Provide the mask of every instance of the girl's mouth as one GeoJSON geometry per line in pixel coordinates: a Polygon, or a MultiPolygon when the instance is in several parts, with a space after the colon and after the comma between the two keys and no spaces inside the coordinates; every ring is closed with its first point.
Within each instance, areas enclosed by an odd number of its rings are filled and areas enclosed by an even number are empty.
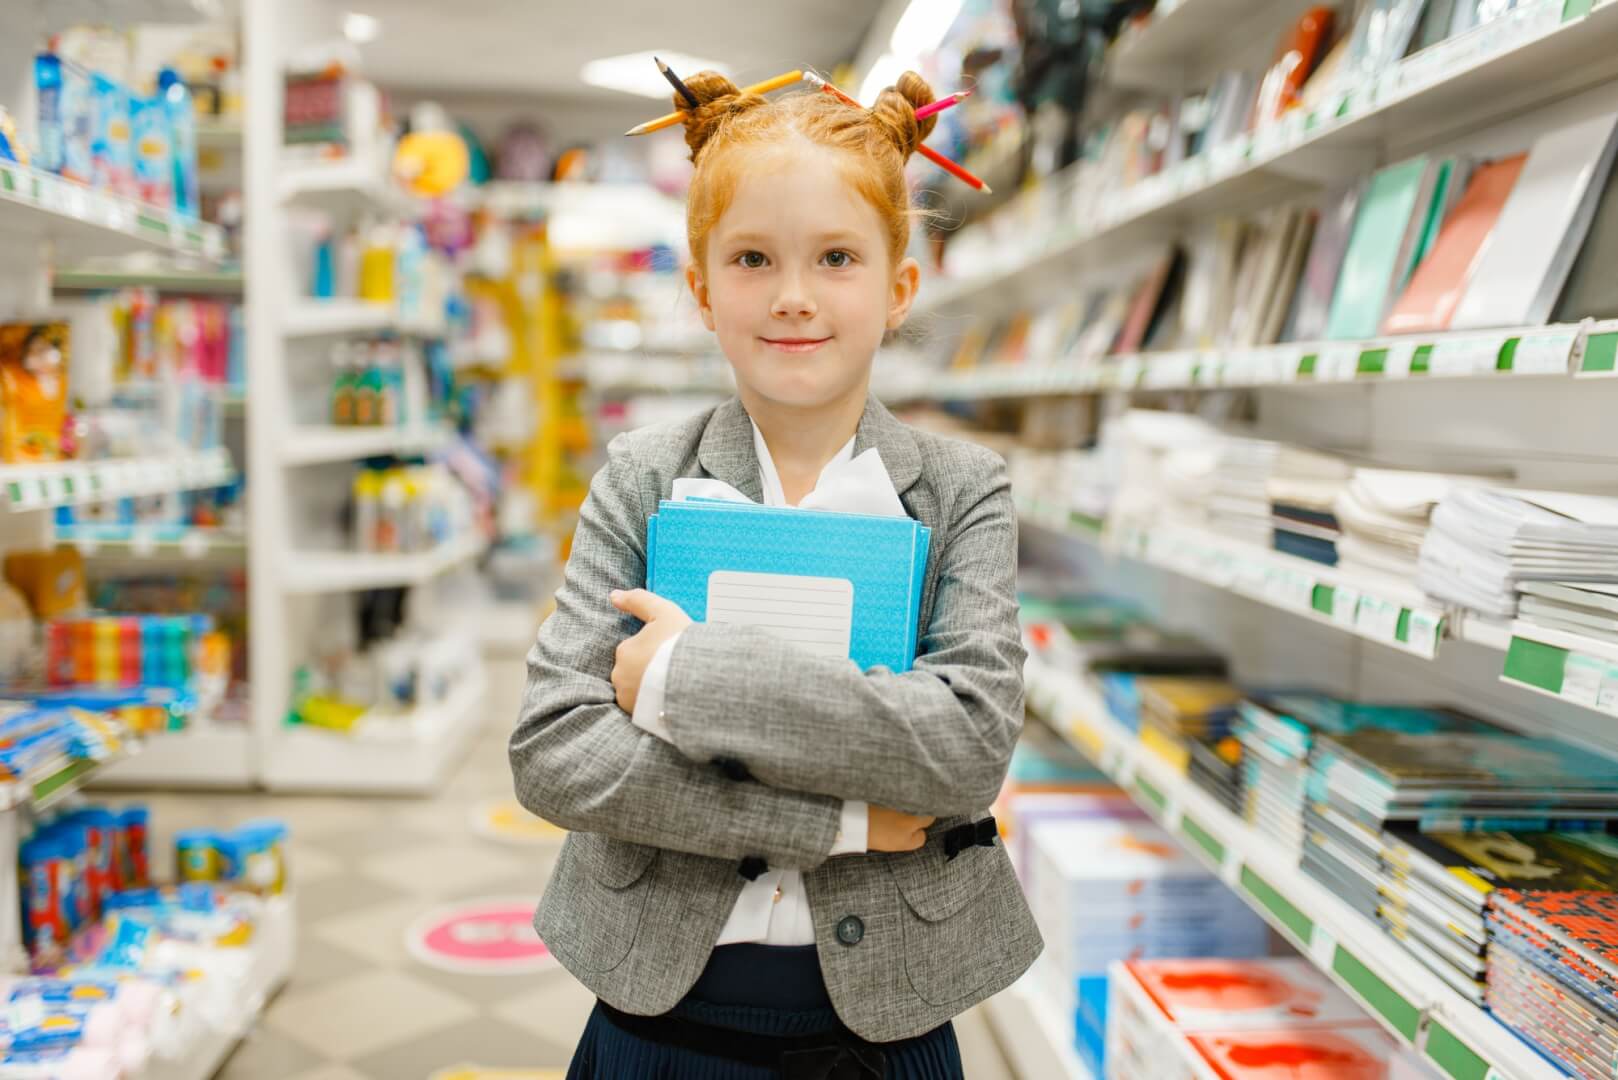
{"type": "Polygon", "coordinates": [[[830,337],[814,338],[765,338],[761,339],[765,344],[784,352],[795,353],[805,353],[812,352],[831,339],[830,337]]]}

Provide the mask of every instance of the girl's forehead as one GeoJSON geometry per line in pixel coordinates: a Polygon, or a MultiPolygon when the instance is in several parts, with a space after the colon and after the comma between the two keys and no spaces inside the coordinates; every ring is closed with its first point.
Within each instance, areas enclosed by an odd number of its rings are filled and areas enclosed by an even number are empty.
{"type": "Polygon", "coordinates": [[[881,218],[851,181],[842,152],[812,144],[793,141],[750,150],[748,160],[736,162],[740,173],[730,202],[717,225],[720,231],[768,229],[773,232],[799,231],[807,227],[819,231],[829,229],[870,230],[875,237],[881,234],[881,218]]]}

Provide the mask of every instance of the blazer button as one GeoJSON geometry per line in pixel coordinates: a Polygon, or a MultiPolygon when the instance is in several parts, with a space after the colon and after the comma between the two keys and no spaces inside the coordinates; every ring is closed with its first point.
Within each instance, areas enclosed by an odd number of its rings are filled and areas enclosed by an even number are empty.
{"type": "Polygon", "coordinates": [[[858,944],[863,938],[864,928],[862,920],[858,917],[853,915],[847,915],[837,924],[836,935],[840,943],[846,946],[852,946],[858,944]]]}

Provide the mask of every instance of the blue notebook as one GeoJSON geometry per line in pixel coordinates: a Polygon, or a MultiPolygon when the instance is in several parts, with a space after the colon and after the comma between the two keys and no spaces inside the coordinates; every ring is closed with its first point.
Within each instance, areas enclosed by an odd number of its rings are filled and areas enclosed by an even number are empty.
{"type": "Polygon", "coordinates": [[[897,672],[910,669],[916,652],[922,588],[930,543],[930,529],[907,517],[881,517],[711,500],[663,501],[647,525],[647,589],[677,603],[694,621],[753,625],[817,654],[847,656],[863,670],[881,666],[897,672]]]}

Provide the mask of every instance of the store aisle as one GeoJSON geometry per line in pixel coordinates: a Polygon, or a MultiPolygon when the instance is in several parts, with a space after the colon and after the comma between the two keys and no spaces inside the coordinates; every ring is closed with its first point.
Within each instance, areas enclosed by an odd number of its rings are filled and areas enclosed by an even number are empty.
{"type": "MultiPolygon", "coordinates": [[[[300,925],[295,974],[219,1075],[224,1080],[417,1080],[454,1065],[536,1070],[534,1078],[560,1075],[594,999],[560,967],[509,975],[451,973],[420,962],[406,945],[407,935],[430,911],[479,898],[537,899],[549,875],[561,837],[497,842],[473,828],[474,813],[511,795],[504,743],[523,683],[519,660],[490,661],[489,727],[439,796],[423,800],[168,794],[148,797],[158,834],[153,857],[170,859],[175,830],[265,814],[286,818],[292,830],[291,861],[300,925]]],[[[1010,1077],[980,1011],[957,1021],[971,1080],[1005,1080],[1010,1077]]]]}

